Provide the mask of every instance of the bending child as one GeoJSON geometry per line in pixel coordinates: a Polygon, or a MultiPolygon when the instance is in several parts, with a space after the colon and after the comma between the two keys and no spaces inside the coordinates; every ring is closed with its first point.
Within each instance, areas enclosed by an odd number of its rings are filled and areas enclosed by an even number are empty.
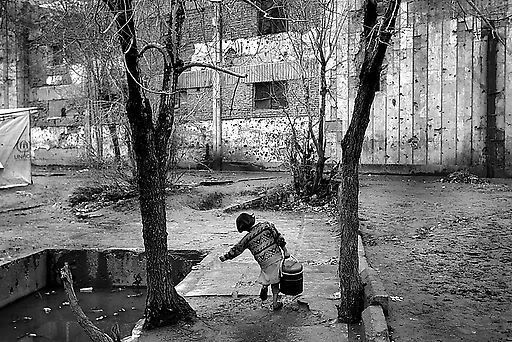
{"type": "Polygon", "coordinates": [[[236,257],[242,253],[245,249],[249,249],[260,266],[261,270],[258,281],[262,286],[260,293],[260,298],[266,301],[268,294],[268,286],[271,286],[273,298],[273,310],[278,310],[284,305],[278,301],[280,274],[280,267],[284,256],[285,259],[290,256],[285,246],[286,242],[283,236],[277,230],[273,224],[269,222],[262,222],[255,224],[255,216],[245,213],[241,213],[236,220],[237,230],[241,233],[245,231],[248,233],[225,254],[219,257],[222,262],[236,257]]]}

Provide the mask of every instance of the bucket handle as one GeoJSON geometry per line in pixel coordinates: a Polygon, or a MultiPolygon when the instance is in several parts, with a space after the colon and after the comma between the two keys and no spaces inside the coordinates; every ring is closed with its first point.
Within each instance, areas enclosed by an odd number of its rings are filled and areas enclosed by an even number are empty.
{"type": "Polygon", "coordinates": [[[285,259],[284,256],[281,262],[281,267],[280,265],[281,270],[283,269],[284,261],[291,258],[292,259],[297,263],[299,263],[299,262],[291,253],[289,257],[290,258],[285,259]]]}
{"type": "MultiPolygon", "coordinates": [[[[286,259],[292,258],[290,259],[292,259],[296,262],[298,263],[298,261],[291,253],[289,257],[289,258],[286,259]]],[[[283,258],[283,263],[284,261],[285,260],[287,260],[283,258]]]]}

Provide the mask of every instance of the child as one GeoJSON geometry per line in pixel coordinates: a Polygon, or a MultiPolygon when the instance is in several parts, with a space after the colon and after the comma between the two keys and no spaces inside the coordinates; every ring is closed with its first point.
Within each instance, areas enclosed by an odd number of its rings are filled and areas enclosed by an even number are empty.
{"type": "Polygon", "coordinates": [[[260,297],[262,300],[266,300],[268,293],[268,286],[271,285],[273,298],[273,310],[279,310],[283,305],[278,299],[280,275],[280,268],[283,257],[283,252],[285,260],[290,256],[285,246],[286,244],[284,237],[280,234],[272,223],[266,222],[262,222],[255,224],[255,216],[245,213],[241,213],[236,220],[237,230],[241,233],[246,230],[247,234],[242,239],[225,254],[219,257],[222,262],[236,257],[242,253],[245,249],[249,249],[260,266],[261,270],[258,281],[262,286],[260,297]]]}

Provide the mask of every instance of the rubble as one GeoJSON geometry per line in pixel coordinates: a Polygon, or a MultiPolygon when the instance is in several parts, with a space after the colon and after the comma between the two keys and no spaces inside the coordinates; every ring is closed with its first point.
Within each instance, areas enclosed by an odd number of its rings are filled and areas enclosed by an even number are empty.
{"type": "Polygon", "coordinates": [[[466,171],[459,171],[453,172],[448,175],[444,178],[440,179],[442,183],[453,183],[476,184],[486,184],[490,183],[487,180],[479,178],[479,177],[465,170],[466,171]]]}

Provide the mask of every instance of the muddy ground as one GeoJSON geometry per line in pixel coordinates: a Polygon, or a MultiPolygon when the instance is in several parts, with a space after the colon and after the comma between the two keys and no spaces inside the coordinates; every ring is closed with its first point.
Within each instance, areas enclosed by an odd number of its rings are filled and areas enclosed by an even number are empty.
{"type": "MultiPolygon", "coordinates": [[[[362,175],[361,180],[361,228],[370,265],[377,269],[392,300],[389,321],[393,341],[512,341],[512,181],[499,181],[488,184],[461,184],[441,183],[438,177],[410,177],[362,175]]],[[[135,199],[118,200],[106,203],[106,207],[83,206],[78,214],[70,205],[69,197],[75,187],[93,183],[98,179],[95,172],[88,170],[58,169],[35,169],[33,186],[0,191],[0,260],[6,260],[35,249],[46,247],[142,247],[140,217],[135,199]]],[[[178,234],[186,234],[186,226],[201,224],[205,226],[223,217],[222,208],[249,198],[290,180],[284,173],[229,172],[214,174],[203,171],[184,174],[180,181],[185,186],[170,192],[168,199],[169,225],[178,234]],[[199,181],[216,179],[240,180],[231,184],[212,186],[195,186],[199,181]]],[[[218,324],[228,327],[238,323],[263,342],[269,338],[266,331],[272,327],[278,329],[289,324],[317,324],[317,318],[298,307],[294,314],[280,322],[279,315],[258,330],[252,322],[267,318],[268,310],[260,310],[260,302],[250,299],[241,299],[234,305],[220,301],[207,307],[199,303],[204,324],[202,328],[183,328],[207,332],[212,322],[220,332],[218,324]],[[231,313],[223,319],[216,318],[221,311],[231,313]]],[[[196,235],[187,243],[173,247],[173,237],[169,236],[170,248],[210,249],[213,241],[196,235]]]]}

